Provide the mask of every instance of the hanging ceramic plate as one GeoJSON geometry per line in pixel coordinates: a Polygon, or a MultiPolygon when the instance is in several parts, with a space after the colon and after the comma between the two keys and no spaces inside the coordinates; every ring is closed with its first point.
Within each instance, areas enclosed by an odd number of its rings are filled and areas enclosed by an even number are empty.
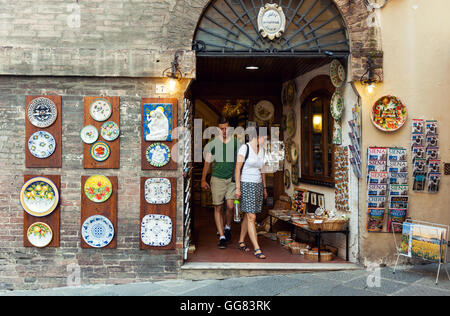
{"type": "Polygon", "coordinates": [[[84,240],[89,246],[96,248],[101,248],[105,247],[110,244],[114,237],[114,227],[110,220],[103,216],[99,215],[95,215],[90,217],[83,223],[81,232],[84,240]]]}
{"type": "Polygon", "coordinates": [[[291,176],[292,184],[294,185],[298,185],[299,183],[299,169],[297,165],[298,164],[293,164],[291,169],[291,176]]]}
{"type": "Polygon", "coordinates": [[[45,128],[50,126],[56,121],[57,117],[57,109],[55,103],[51,100],[44,97],[40,97],[35,99],[29,104],[28,109],[28,118],[31,124],[39,128],[45,128]]]}
{"type": "Polygon", "coordinates": [[[41,222],[37,222],[31,225],[30,225],[27,231],[27,236],[28,240],[34,247],[43,248],[47,246],[51,243],[53,237],[53,233],[49,225],[46,224],[41,222]]]}
{"type": "Polygon", "coordinates": [[[92,144],[98,140],[99,135],[98,131],[96,127],[91,125],[88,125],[83,128],[80,133],[80,136],[83,142],[87,144],[92,144]]]}
{"type": "Polygon", "coordinates": [[[335,145],[341,145],[342,143],[342,126],[341,121],[334,121],[333,132],[333,136],[332,143],[335,145]]]}
{"type": "Polygon", "coordinates": [[[172,221],[170,217],[163,215],[156,215],[147,215],[142,219],[141,228],[141,239],[144,244],[150,246],[160,247],[164,247],[170,244],[172,239],[172,221]]]}
{"type": "Polygon", "coordinates": [[[89,200],[93,202],[100,203],[107,201],[110,197],[113,189],[111,181],[107,177],[99,175],[94,175],[87,179],[84,186],[84,191],[89,200]]]}
{"type": "Polygon", "coordinates": [[[266,100],[261,100],[263,101],[258,102],[255,107],[255,114],[256,118],[262,121],[269,121],[273,119],[275,110],[274,106],[271,102],[266,100]]]}
{"type": "Polygon", "coordinates": [[[342,118],[344,110],[344,100],[342,96],[339,92],[335,92],[332,97],[331,101],[331,105],[330,108],[332,117],[336,120],[340,120],[342,118]]]}
{"type": "Polygon", "coordinates": [[[291,182],[291,178],[290,171],[286,169],[285,168],[284,177],[284,184],[286,189],[289,189],[290,187],[291,182]]]}
{"type": "Polygon", "coordinates": [[[289,140],[285,141],[285,145],[284,146],[287,150],[286,149],[286,154],[285,156],[286,160],[288,163],[292,163],[291,150],[290,151],[292,144],[293,141],[291,139],[287,139],[289,140]]]}
{"type": "Polygon", "coordinates": [[[108,159],[110,155],[110,148],[108,144],[102,141],[99,141],[92,145],[91,148],[90,153],[91,151],[91,157],[95,160],[99,162],[102,162],[108,159]]]}
{"type": "Polygon", "coordinates": [[[20,198],[21,204],[24,210],[29,214],[36,217],[43,217],[48,215],[52,213],[56,208],[59,202],[59,193],[57,188],[55,184],[50,180],[46,178],[42,177],[37,177],[31,179],[24,184],[20,193],[20,198]]]}
{"type": "Polygon", "coordinates": [[[286,117],[286,121],[284,125],[285,125],[284,139],[286,139],[290,138],[294,136],[296,132],[296,116],[294,111],[292,110],[291,110],[287,113],[286,117]]]}
{"type": "Polygon", "coordinates": [[[151,165],[155,167],[162,167],[166,165],[170,162],[171,154],[170,150],[168,146],[162,143],[154,143],[149,146],[146,152],[146,158],[147,160],[150,164],[151,165]]]}
{"type": "Polygon", "coordinates": [[[407,108],[397,97],[388,95],[381,98],[375,103],[372,109],[372,121],[375,126],[381,131],[390,132],[395,131],[401,128],[405,123],[407,119],[407,108]]]}
{"type": "Polygon", "coordinates": [[[108,121],[103,124],[101,128],[101,136],[107,141],[112,141],[116,140],[119,137],[120,133],[120,129],[117,123],[116,123],[112,121],[108,121]]]}
{"type": "Polygon", "coordinates": [[[50,157],[54,152],[56,148],[56,142],[53,136],[49,133],[45,131],[38,131],[32,135],[29,139],[28,144],[28,148],[31,154],[35,157],[40,159],[44,159],[50,157]]]}
{"type": "Polygon", "coordinates": [[[291,163],[295,164],[296,163],[298,162],[299,155],[298,148],[297,144],[293,141],[292,141],[290,145],[290,151],[291,163]]]}
{"type": "Polygon", "coordinates": [[[146,180],[145,185],[145,198],[148,204],[166,204],[170,202],[171,198],[171,183],[169,179],[163,178],[152,178],[146,180]]]}
{"type": "Polygon", "coordinates": [[[292,80],[288,82],[283,86],[282,95],[282,101],[284,106],[294,107],[295,103],[297,94],[297,89],[295,81],[292,80]]]}
{"type": "Polygon", "coordinates": [[[341,63],[337,60],[333,60],[331,64],[330,65],[330,76],[332,83],[336,88],[340,88],[343,84],[346,78],[346,73],[345,69],[341,63]]]}
{"type": "Polygon", "coordinates": [[[93,101],[90,106],[89,111],[90,114],[93,119],[100,122],[107,121],[105,120],[109,119],[112,114],[112,107],[109,101],[105,99],[101,98],[93,101]]]}

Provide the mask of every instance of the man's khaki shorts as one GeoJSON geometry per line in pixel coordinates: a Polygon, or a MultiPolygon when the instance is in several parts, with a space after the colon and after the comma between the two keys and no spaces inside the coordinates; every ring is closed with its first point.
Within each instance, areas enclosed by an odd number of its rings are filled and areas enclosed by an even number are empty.
{"type": "Polygon", "coordinates": [[[234,197],[236,186],[230,177],[230,179],[222,179],[214,177],[211,177],[212,202],[214,206],[218,206],[224,204],[225,200],[233,200],[236,198],[234,197]]]}

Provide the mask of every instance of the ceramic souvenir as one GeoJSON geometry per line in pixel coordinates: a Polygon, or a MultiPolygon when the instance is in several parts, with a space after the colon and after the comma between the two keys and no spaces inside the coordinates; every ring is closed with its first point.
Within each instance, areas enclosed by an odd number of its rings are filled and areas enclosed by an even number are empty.
{"type": "Polygon", "coordinates": [[[51,243],[53,237],[53,233],[52,230],[49,225],[46,224],[41,222],[36,222],[29,226],[29,227],[27,231],[27,238],[30,243],[35,247],[39,248],[43,248],[47,246],[51,243]]]}
{"type": "Polygon", "coordinates": [[[287,82],[283,87],[282,94],[282,101],[284,106],[294,107],[295,103],[297,94],[297,89],[295,81],[291,81],[287,82]]]}
{"type": "Polygon", "coordinates": [[[401,128],[405,123],[407,119],[407,108],[397,97],[388,95],[381,98],[375,103],[372,109],[372,121],[375,126],[381,131],[390,132],[395,131],[401,128]]]}
{"type": "Polygon", "coordinates": [[[107,201],[111,196],[113,188],[111,181],[107,177],[99,175],[94,175],[87,179],[84,186],[84,191],[89,200],[93,202],[100,203],[107,201]]]}
{"type": "Polygon", "coordinates": [[[57,109],[55,103],[51,100],[44,97],[40,97],[35,99],[29,104],[28,109],[28,118],[31,124],[39,128],[46,128],[52,125],[56,121],[57,117],[57,109]]]}
{"type": "Polygon", "coordinates": [[[83,128],[80,133],[80,136],[83,142],[87,144],[92,144],[98,140],[99,135],[98,131],[96,127],[92,125],[88,125],[83,128]]]}
{"type": "Polygon", "coordinates": [[[102,141],[101,141],[94,143],[91,147],[90,154],[91,152],[91,157],[95,160],[99,162],[102,162],[108,159],[110,155],[110,148],[108,144],[102,141]]]}
{"type": "Polygon", "coordinates": [[[344,110],[344,100],[342,96],[339,92],[335,92],[332,97],[330,104],[330,109],[332,117],[336,120],[340,120],[342,117],[344,110]]]}
{"type": "Polygon", "coordinates": [[[169,179],[163,178],[150,178],[145,181],[145,198],[148,204],[166,204],[170,202],[171,198],[171,183],[169,179]]]}
{"type": "Polygon", "coordinates": [[[112,107],[109,101],[105,99],[101,98],[97,99],[95,99],[90,105],[89,112],[92,118],[97,121],[102,122],[107,120],[111,117],[112,113],[112,107]]]}
{"type": "Polygon", "coordinates": [[[292,110],[291,110],[287,113],[286,117],[286,121],[284,125],[285,129],[284,134],[284,139],[286,139],[290,138],[294,136],[296,132],[296,116],[294,111],[292,110]]]}
{"type": "Polygon", "coordinates": [[[285,188],[288,189],[290,188],[291,180],[291,178],[290,171],[286,169],[285,168],[284,179],[285,188]]]}
{"type": "Polygon", "coordinates": [[[332,143],[335,145],[341,145],[342,143],[342,125],[340,120],[336,120],[338,121],[334,121],[333,130],[333,136],[332,143]]]}
{"type": "Polygon", "coordinates": [[[291,170],[291,176],[292,184],[294,185],[298,185],[299,183],[299,169],[297,164],[293,164],[291,170]]]}
{"type": "Polygon", "coordinates": [[[101,128],[101,136],[107,141],[111,141],[111,142],[115,140],[119,137],[120,133],[120,129],[117,123],[116,123],[112,121],[108,121],[103,124],[101,128]]]}
{"type": "Polygon", "coordinates": [[[144,104],[144,137],[145,141],[172,141],[173,117],[173,104],[144,104]]]}
{"type": "Polygon", "coordinates": [[[42,177],[36,177],[29,180],[24,184],[20,193],[20,198],[21,204],[24,210],[29,214],[36,217],[43,217],[48,215],[52,213],[56,208],[59,202],[59,193],[57,188],[55,184],[50,180],[46,178],[42,177]]]}
{"type": "Polygon", "coordinates": [[[293,141],[291,140],[293,139],[288,139],[285,143],[286,153],[285,157],[287,162],[290,163],[292,163],[291,149],[293,141]]]}
{"type": "Polygon", "coordinates": [[[81,233],[84,240],[89,246],[96,248],[101,248],[105,247],[110,244],[114,237],[114,227],[110,220],[103,216],[99,215],[95,215],[88,218],[83,224],[81,233]]]}
{"type": "Polygon", "coordinates": [[[162,167],[166,165],[170,162],[171,154],[170,150],[168,146],[162,143],[154,143],[149,146],[146,152],[146,158],[147,160],[150,164],[151,165],[155,167],[162,167]]]}
{"type": "Polygon", "coordinates": [[[298,148],[297,144],[293,141],[292,140],[291,145],[289,150],[290,150],[291,163],[293,163],[294,164],[298,162],[299,155],[298,148]]]}
{"type": "Polygon", "coordinates": [[[163,215],[153,215],[147,215],[142,219],[141,228],[141,239],[144,244],[149,246],[162,247],[168,246],[171,242],[172,238],[172,221],[170,217],[163,215]]]}
{"type": "Polygon", "coordinates": [[[341,63],[337,60],[333,60],[331,64],[330,65],[330,76],[332,83],[336,88],[341,88],[346,78],[346,73],[345,69],[341,63]]]}
{"type": "Polygon", "coordinates": [[[28,144],[28,148],[31,154],[35,157],[40,159],[44,159],[50,157],[54,152],[56,148],[56,142],[53,136],[49,133],[45,131],[38,131],[33,134],[29,139],[28,144]]]}
{"type": "Polygon", "coordinates": [[[275,110],[274,106],[271,102],[266,100],[261,100],[263,101],[258,102],[255,107],[255,115],[257,119],[266,122],[264,121],[269,121],[273,119],[275,110]]]}

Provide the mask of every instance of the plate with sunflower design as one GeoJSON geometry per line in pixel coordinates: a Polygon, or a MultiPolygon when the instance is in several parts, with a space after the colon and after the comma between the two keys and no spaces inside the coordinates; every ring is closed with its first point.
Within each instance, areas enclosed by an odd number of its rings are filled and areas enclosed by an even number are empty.
{"type": "Polygon", "coordinates": [[[59,202],[59,194],[58,190],[56,186],[52,181],[47,178],[41,177],[36,177],[29,180],[24,184],[20,193],[20,198],[21,204],[24,210],[29,214],[36,217],[43,217],[48,215],[52,213],[56,208],[59,202]]]}
{"type": "Polygon", "coordinates": [[[84,192],[90,201],[97,203],[102,203],[106,201],[111,197],[113,189],[111,181],[107,177],[100,175],[94,175],[87,179],[84,186],[84,192]]]}

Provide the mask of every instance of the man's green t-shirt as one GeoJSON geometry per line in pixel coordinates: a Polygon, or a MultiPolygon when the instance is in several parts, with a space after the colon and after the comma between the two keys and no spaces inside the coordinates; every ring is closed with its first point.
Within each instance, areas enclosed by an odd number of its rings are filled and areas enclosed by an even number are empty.
{"type": "Polygon", "coordinates": [[[213,161],[212,176],[221,179],[228,179],[232,178],[234,171],[235,163],[234,165],[235,156],[240,146],[238,141],[234,138],[225,143],[217,136],[215,139],[209,142],[206,146],[206,152],[210,153],[213,157],[213,161]]]}

